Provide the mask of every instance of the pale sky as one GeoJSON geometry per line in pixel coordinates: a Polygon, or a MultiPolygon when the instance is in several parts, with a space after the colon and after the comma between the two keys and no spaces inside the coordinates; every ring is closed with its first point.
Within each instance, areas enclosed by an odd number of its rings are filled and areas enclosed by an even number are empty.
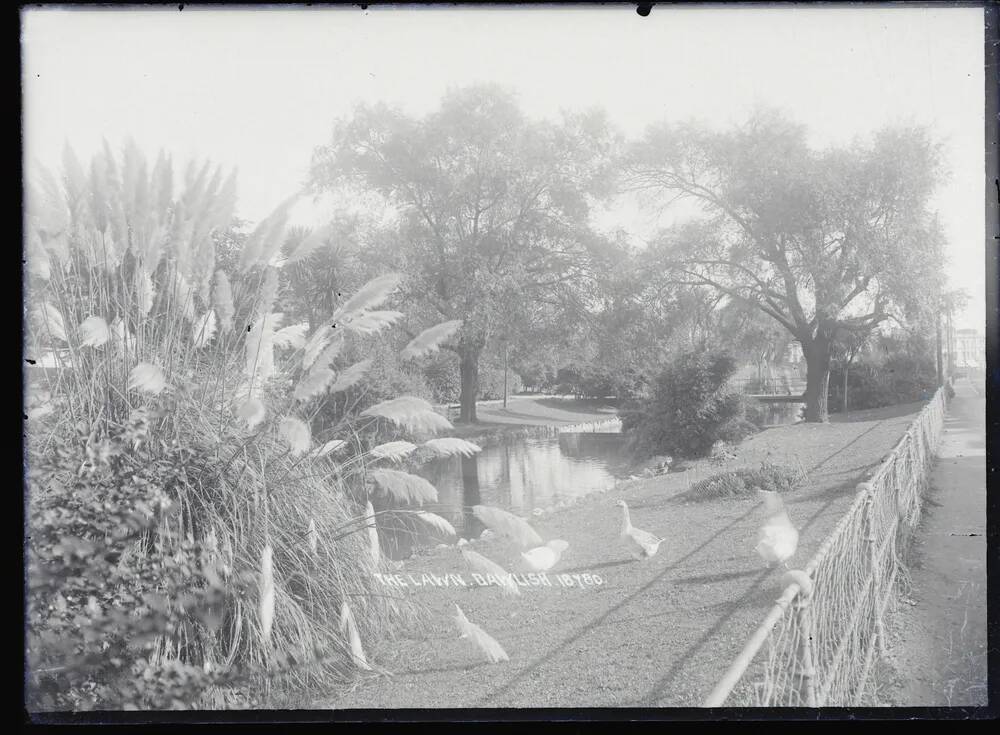
{"type": "MultiPolygon", "coordinates": [[[[552,117],[561,109],[600,106],[627,136],[636,137],[653,121],[695,118],[720,126],[743,120],[756,105],[778,106],[811,129],[816,146],[842,142],[894,122],[924,123],[945,146],[951,177],[936,198],[950,240],[950,277],[974,297],[958,326],[984,327],[984,112],[983,9],[946,7],[654,7],[649,17],[639,17],[631,5],[582,7],[388,8],[238,9],[22,10],[25,157],[57,168],[62,145],[68,141],[82,159],[91,155],[104,137],[116,149],[130,136],[151,155],[163,147],[178,163],[196,155],[239,170],[239,215],[254,221],[264,216],[304,182],[313,148],[327,142],[333,118],[349,113],[355,101],[386,101],[416,115],[433,110],[448,87],[491,80],[513,88],[529,117],[552,117]]],[[[655,214],[626,207],[617,214],[616,224],[642,236],[656,226],[655,214]]],[[[318,209],[307,206],[295,212],[300,224],[317,224],[318,209]]]]}

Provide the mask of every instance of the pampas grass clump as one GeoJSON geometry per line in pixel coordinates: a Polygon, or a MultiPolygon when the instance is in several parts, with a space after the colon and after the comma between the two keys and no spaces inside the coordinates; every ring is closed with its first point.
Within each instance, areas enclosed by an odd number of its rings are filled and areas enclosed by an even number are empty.
{"type": "MultiPolygon", "coordinates": [[[[355,340],[389,327],[403,315],[379,308],[401,282],[398,274],[381,275],[357,291],[310,335],[305,325],[282,326],[284,315],[275,311],[282,240],[292,196],[252,232],[236,267],[228,271],[217,263],[214,235],[230,223],[235,201],[235,178],[208,164],[192,165],[177,179],[170,159],[162,153],[152,166],[132,143],[118,157],[107,146],[85,167],[66,149],[61,180],[42,170],[32,171],[27,195],[26,294],[27,357],[54,356],[60,367],[29,384],[29,457],[48,451],[55,437],[71,436],[80,421],[100,437],[154,400],[166,400],[171,409],[148,428],[166,443],[185,447],[190,458],[181,475],[162,480],[179,512],[173,522],[190,538],[210,538],[227,574],[256,579],[258,592],[225,609],[223,624],[214,632],[198,631],[197,640],[171,649],[198,667],[257,667],[268,680],[292,688],[344,681],[357,669],[356,643],[391,637],[409,613],[408,604],[375,584],[378,560],[368,535],[372,511],[366,496],[379,491],[396,499],[435,500],[435,488],[406,474],[384,469],[365,479],[366,456],[351,448],[360,425],[386,420],[413,430],[437,431],[451,426],[424,402],[408,396],[382,403],[363,416],[349,416],[315,437],[309,424],[328,395],[349,388],[364,376],[371,361],[337,365],[343,335],[328,326],[338,322],[355,340]],[[351,644],[346,648],[334,612],[349,603],[351,644]],[[298,663],[279,672],[273,664],[275,652],[298,663]]],[[[455,332],[454,323],[421,335],[421,355],[455,332]]]]}

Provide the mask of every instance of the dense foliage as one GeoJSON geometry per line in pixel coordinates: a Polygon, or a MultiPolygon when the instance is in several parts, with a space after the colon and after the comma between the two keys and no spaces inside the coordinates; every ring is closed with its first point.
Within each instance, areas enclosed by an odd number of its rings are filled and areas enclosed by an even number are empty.
{"type": "Polygon", "coordinates": [[[633,369],[618,371],[592,364],[587,364],[560,368],[553,382],[553,389],[557,394],[572,395],[578,398],[612,398],[627,400],[637,397],[645,385],[646,379],[644,375],[638,373],[633,369]]]}
{"type": "MultiPolygon", "coordinates": [[[[865,361],[852,365],[847,372],[848,410],[862,410],[925,400],[932,396],[936,388],[936,370],[931,356],[920,357],[904,355],[893,355],[883,361],[875,362],[865,361]]],[[[829,390],[831,406],[839,411],[843,408],[844,365],[836,364],[832,367],[829,390]]]]}
{"type": "MultiPolygon", "coordinates": [[[[459,370],[459,357],[453,353],[441,351],[433,360],[429,360],[423,370],[423,377],[434,400],[443,404],[453,404],[459,401],[461,389],[459,370]]],[[[478,395],[480,400],[496,400],[503,398],[505,377],[503,367],[492,362],[484,361],[480,364],[478,395]]],[[[524,390],[524,385],[520,376],[512,369],[508,368],[506,379],[508,396],[512,396],[524,390]]]]}
{"type": "Polygon", "coordinates": [[[157,410],[137,410],[125,425],[105,436],[81,423],[74,441],[62,441],[38,458],[29,471],[28,619],[29,707],[48,710],[131,709],[173,709],[218,703],[206,695],[221,696],[223,688],[246,683],[246,678],[228,665],[209,642],[224,625],[232,625],[233,598],[249,595],[250,587],[212,535],[195,540],[182,526],[177,485],[187,483],[198,461],[187,448],[158,439],[148,429],[161,416],[157,410]]]}
{"type": "Polygon", "coordinates": [[[650,395],[641,408],[623,417],[623,428],[632,434],[632,446],[638,453],[647,455],[666,454],[681,457],[705,456],[716,441],[738,441],[754,431],[755,427],[744,416],[743,397],[727,388],[727,381],[737,368],[730,354],[717,352],[693,352],[682,355],[662,371],[655,381],[650,395]]]}

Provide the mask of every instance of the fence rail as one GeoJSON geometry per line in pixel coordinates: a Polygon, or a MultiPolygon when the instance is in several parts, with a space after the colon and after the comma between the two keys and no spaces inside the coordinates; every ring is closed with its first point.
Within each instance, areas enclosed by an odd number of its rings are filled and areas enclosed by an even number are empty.
{"type": "Polygon", "coordinates": [[[897,444],[866,481],[858,485],[854,501],[803,571],[790,574],[791,581],[702,706],[856,706],[862,702],[876,657],[885,651],[884,619],[899,582],[906,574],[904,555],[911,535],[918,523],[933,456],[941,436],[946,405],[943,390],[938,390],[897,444]]]}

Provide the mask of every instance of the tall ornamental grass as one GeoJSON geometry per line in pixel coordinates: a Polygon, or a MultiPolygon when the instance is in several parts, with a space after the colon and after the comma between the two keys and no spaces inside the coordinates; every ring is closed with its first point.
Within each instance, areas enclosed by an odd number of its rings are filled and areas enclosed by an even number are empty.
{"type": "MultiPolygon", "coordinates": [[[[253,230],[232,273],[217,268],[213,235],[230,224],[235,200],[235,178],[208,164],[190,166],[177,178],[170,158],[161,154],[152,166],[131,143],[116,157],[107,146],[84,167],[67,149],[60,178],[40,169],[30,171],[26,218],[26,358],[54,358],[59,366],[27,381],[27,465],[77,443],[92,467],[108,461],[106,449],[138,415],[150,415],[145,452],[185,450],[181,468],[158,480],[176,511],[165,521],[172,529],[156,545],[135,541],[134,554],[169,556],[178,537],[218,550],[235,574],[257,582],[232,596],[216,629],[199,629],[195,641],[160,635],[151,654],[211,669],[235,667],[260,673],[254,682],[293,690],[345,680],[360,668],[357,647],[392,636],[408,607],[373,579],[381,557],[372,551],[370,499],[378,494],[413,504],[436,502],[436,489],[410,474],[366,471],[370,457],[354,439],[368,425],[387,422],[423,439],[451,426],[422,399],[404,396],[385,401],[358,415],[344,415],[314,436],[312,422],[328,398],[351,388],[364,377],[371,360],[343,361],[340,350],[392,326],[403,314],[382,307],[401,281],[394,273],[376,278],[339,304],[314,330],[307,324],[289,324],[274,308],[283,262],[299,260],[317,246],[317,237],[304,239],[295,253],[280,254],[292,197],[253,230]],[[334,613],[347,605],[352,625],[345,627],[334,613]]],[[[29,508],[35,508],[54,488],[29,481],[29,508]]],[[[436,350],[436,342],[426,337],[407,346],[406,357],[436,350]]],[[[114,598],[114,589],[97,590],[98,603],[114,598]]],[[[78,595],[66,602],[83,610],[88,600],[78,595]]]]}

